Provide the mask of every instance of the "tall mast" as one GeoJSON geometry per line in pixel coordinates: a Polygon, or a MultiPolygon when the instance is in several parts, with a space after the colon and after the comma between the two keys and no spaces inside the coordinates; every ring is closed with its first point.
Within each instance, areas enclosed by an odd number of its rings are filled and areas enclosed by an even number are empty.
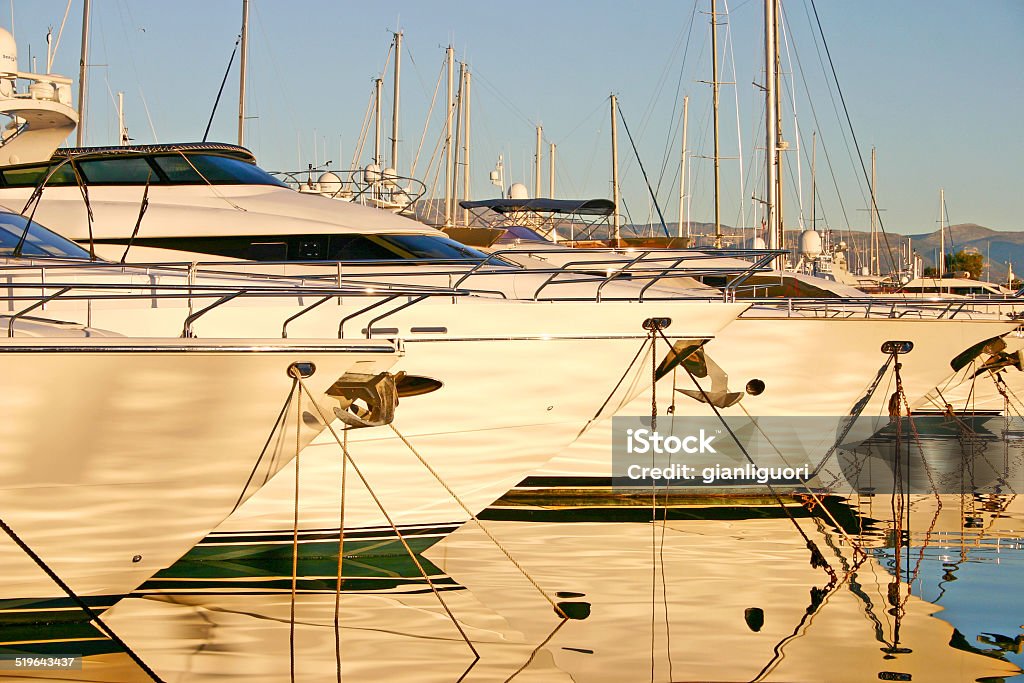
{"type": "Polygon", "coordinates": [[[816,230],[816,143],[816,131],[812,131],[812,157],[811,180],[811,226],[812,230],[816,230]]]}
{"type": "Polygon", "coordinates": [[[869,207],[870,217],[870,273],[873,275],[880,275],[880,269],[877,234],[877,221],[876,176],[876,149],[873,145],[871,155],[871,175],[870,198],[871,206],[869,207]]]}
{"type": "Polygon", "coordinates": [[[549,198],[555,198],[555,165],[556,145],[550,142],[549,147],[549,198]]]}
{"type": "MultiPolygon", "coordinates": [[[[464,118],[463,151],[463,178],[464,182],[463,189],[463,196],[464,200],[470,200],[470,125],[471,101],[470,97],[471,79],[471,70],[466,66],[464,74],[464,82],[463,86],[464,94],[464,102],[463,106],[464,118]]],[[[467,228],[469,224],[469,209],[463,209],[463,223],[467,228]]]]}
{"type": "Polygon", "coordinates": [[[782,152],[787,149],[788,145],[784,140],[782,130],[781,85],[780,73],[781,69],[779,32],[780,6],[780,0],[773,0],[773,4],[774,84],[773,94],[776,119],[775,129],[776,139],[774,150],[776,169],[775,179],[776,183],[776,219],[778,231],[779,249],[785,249],[786,242],[785,233],[783,179],[782,152]]]}
{"type": "Polygon", "coordinates": [[[713,120],[714,156],[714,199],[715,233],[714,244],[715,248],[721,248],[722,242],[720,206],[720,166],[719,133],[719,89],[718,72],[716,0],[711,0],[712,56],[713,120]]]}
{"type": "MultiPolygon", "coordinates": [[[[776,147],[778,134],[778,123],[775,92],[776,82],[776,33],[774,27],[776,17],[775,0],[765,0],[765,125],[766,189],[765,204],[767,235],[766,246],[770,249],[778,249],[780,245],[780,235],[777,210],[777,176],[778,172],[776,147]]],[[[780,259],[776,257],[774,266],[777,270],[781,267],[780,259]]]]}
{"type": "Polygon", "coordinates": [[[402,39],[403,34],[401,30],[394,34],[395,46],[395,57],[394,70],[392,122],[391,151],[391,168],[397,170],[398,166],[399,111],[400,95],[400,74],[402,39]]]}
{"type": "Polygon", "coordinates": [[[88,47],[90,28],[90,16],[91,0],[84,0],[83,9],[81,49],[80,56],[79,89],[78,107],[79,121],[77,130],[76,143],[78,147],[84,146],[84,141],[86,118],[87,86],[87,75],[88,47]]]}
{"type": "Polygon", "coordinates": [[[614,208],[613,211],[613,236],[615,243],[615,247],[619,245],[621,237],[621,225],[619,209],[620,205],[619,175],[618,162],[617,133],[616,111],[617,109],[617,96],[612,94],[610,98],[611,110],[611,132],[612,154],[612,199],[614,208]]]}
{"type": "MultiPolygon", "coordinates": [[[[684,96],[683,103],[683,117],[682,140],[680,181],[679,196],[679,222],[677,226],[677,237],[683,237],[683,229],[685,210],[686,188],[687,144],[688,108],[688,96],[684,96]]],[[[687,237],[688,235],[688,222],[687,220],[687,237]]]]}
{"type": "Polygon", "coordinates": [[[464,133],[464,124],[463,120],[465,109],[465,86],[466,66],[464,62],[460,62],[454,118],[455,118],[455,131],[453,143],[454,157],[452,171],[452,185],[451,208],[452,224],[453,226],[457,216],[458,204],[457,199],[458,193],[459,166],[461,157],[460,150],[464,133]]]}
{"type": "Polygon", "coordinates": [[[247,66],[247,54],[248,12],[249,4],[248,0],[243,0],[242,23],[240,53],[240,70],[239,93],[238,120],[238,145],[243,147],[244,143],[245,101],[247,66]]]}
{"type": "Polygon", "coordinates": [[[943,277],[945,270],[945,252],[944,209],[944,188],[940,188],[940,207],[939,222],[940,244],[940,254],[938,266],[938,273],[940,278],[943,277]]]}
{"type": "Polygon", "coordinates": [[[447,112],[445,126],[445,226],[451,226],[453,222],[453,205],[454,181],[452,159],[452,134],[454,98],[454,49],[450,44],[446,51],[447,75],[447,112]]]}
{"type": "Polygon", "coordinates": [[[543,130],[541,125],[536,125],[536,142],[534,178],[534,198],[541,197],[541,184],[542,144],[543,130]]]}
{"type": "Polygon", "coordinates": [[[382,95],[383,79],[378,77],[375,81],[375,137],[374,156],[373,163],[380,166],[382,162],[381,149],[382,108],[382,95]]]}
{"type": "Polygon", "coordinates": [[[124,121],[124,115],[123,92],[119,91],[117,94],[119,139],[119,145],[123,146],[127,145],[129,140],[127,130],[124,121]]]}

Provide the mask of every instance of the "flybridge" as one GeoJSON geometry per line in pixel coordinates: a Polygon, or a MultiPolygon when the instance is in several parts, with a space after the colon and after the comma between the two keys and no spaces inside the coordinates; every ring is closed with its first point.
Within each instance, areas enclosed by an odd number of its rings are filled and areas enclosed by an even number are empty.
{"type": "Polygon", "coordinates": [[[173,145],[144,145],[129,147],[62,148],[55,151],[49,162],[7,166],[0,170],[0,187],[47,187],[84,185],[270,185],[284,187],[283,183],[256,165],[252,153],[243,147],[216,143],[186,143],[173,145]]]}

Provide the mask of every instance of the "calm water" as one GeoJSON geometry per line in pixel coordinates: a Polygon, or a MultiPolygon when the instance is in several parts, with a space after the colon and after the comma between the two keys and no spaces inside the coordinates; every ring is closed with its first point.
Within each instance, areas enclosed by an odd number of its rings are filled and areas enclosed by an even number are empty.
{"type": "MultiPolygon", "coordinates": [[[[108,623],[167,681],[288,681],[336,681],[338,652],[345,681],[849,681],[966,681],[1015,676],[1023,662],[1024,502],[1010,496],[910,496],[896,526],[892,497],[829,499],[826,508],[789,501],[793,520],[768,499],[697,501],[660,511],[652,524],[650,507],[537,508],[522,506],[491,509],[484,524],[529,576],[574,618],[563,622],[548,601],[479,528],[470,524],[427,552],[422,566],[480,656],[477,660],[412,561],[401,557],[375,563],[345,561],[346,584],[335,630],[334,559],[305,561],[291,625],[290,562],[181,563],[145,588],[170,594],[130,597],[106,614],[108,623]],[[797,526],[818,551],[813,556],[797,526]]],[[[29,680],[148,681],[128,658],[89,626],[5,628],[6,650],[89,654],[82,672],[37,673],[29,680]]]]}

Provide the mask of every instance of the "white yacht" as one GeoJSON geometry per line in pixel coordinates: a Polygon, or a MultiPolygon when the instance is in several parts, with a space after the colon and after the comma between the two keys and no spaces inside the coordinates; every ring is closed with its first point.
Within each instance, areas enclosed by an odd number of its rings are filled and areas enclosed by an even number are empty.
{"type": "MultiPolygon", "coordinates": [[[[391,543],[380,543],[359,552],[395,552],[396,533],[418,534],[434,540],[488,505],[571,441],[594,419],[602,417],[602,406],[627,399],[638,388],[643,369],[632,362],[649,344],[648,318],[665,318],[665,335],[674,342],[698,344],[718,334],[746,305],[683,299],[644,302],[615,300],[636,292],[603,276],[590,276],[590,289],[604,285],[602,300],[515,301],[466,289],[435,289],[424,286],[324,281],[318,278],[248,278],[186,266],[133,266],[68,260],[85,252],[18,215],[5,215],[0,222],[10,258],[0,268],[0,280],[12,295],[2,304],[11,318],[35,313],[67,323],[88,324],[135,337],[223,338],[239,335],[308,340],[401,339],[405,350],[398,390],[402,404],[394,426],[416,452],[386,425],[344,433],[350,454],[378,498],[371,498],[361,480],[349,472],[345,503],[345,530],[353,548],[364,546],[367,533],[389,537],[391,543]],[[91,292],[84,302],[75,292],[91,292]]],[[[217,537],[218,552],[237,553],[258,543],[287,547],[293,520],[295,470],[289,468],[264,485],[266,491],[241,505],[217,537]]],[[[323,529],[338,529],[341,455],[332,433],[324,433],[301,453],[303,544],[323,543],[323,529]]],[[[338,430],[353,416],[333,421],[338,430]]]]}
{"type": "MultiPolygon", "coordinates": [[[[290,369],[307,376],[302,381],[317,396],[337,386],[343,399],[355,398],[346,380],[371,375],[392,382],[387,372],[401,356],[400,346],[385,340],[290,339],[251,337],[193,339],[125,336],[52,318],[0,314],[5,335],[0,340],[0,408],[5,416],[0,447],[0,621],[50,620],[75,607],[68,592],[97,608],[105,608],[184,554],[295,455],[285,447],[269,449],[264,444],[272,433],[287,442],[308,441],[320,430],[277,423],[294,384],[290,369]],[[50,572],[68,588],[58,585],[50,572]]],[[[25,290],[4,290],[3,299],[23,304],[34,297],[25,290]]]]}

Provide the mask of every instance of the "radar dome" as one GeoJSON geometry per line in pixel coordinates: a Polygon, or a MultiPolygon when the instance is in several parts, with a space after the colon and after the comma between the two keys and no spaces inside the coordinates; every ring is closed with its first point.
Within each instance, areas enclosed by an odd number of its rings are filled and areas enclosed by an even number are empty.
{"type": "Polygon", "coordinates": [[[800,248],[800,252],[806,259],[814,259],[821,255],[823,251],[821,234],[814,230],[805,230],[801,232],[799,240],[800,248]]]}
{"type": "Polygon", "coordinates": [[[381,181],[381,168],[378,164],[372,163],[367,165],[364,171],[364,182],[371,184],[381,181]]]}
{"type": "Polygon", "coordinates": [[[521,183],[513,183],[508,190],[508,199],[529,199],[529,194],[525,185],[521,183]]]}
{"type": "Polygon", "coordinates": [[[757,237],[749,241],[748,248],[758,250],[762,250],[767,248],[764,238],[757,237]]]}
{"type": "Polygon", "coordinates": [[[319,186],[319,191],[328,194],[337,194],[342,188],[342,182],[340,177],[336,174],[332,172],[325,172],[319,176],[317,182],[319,186]]]}

